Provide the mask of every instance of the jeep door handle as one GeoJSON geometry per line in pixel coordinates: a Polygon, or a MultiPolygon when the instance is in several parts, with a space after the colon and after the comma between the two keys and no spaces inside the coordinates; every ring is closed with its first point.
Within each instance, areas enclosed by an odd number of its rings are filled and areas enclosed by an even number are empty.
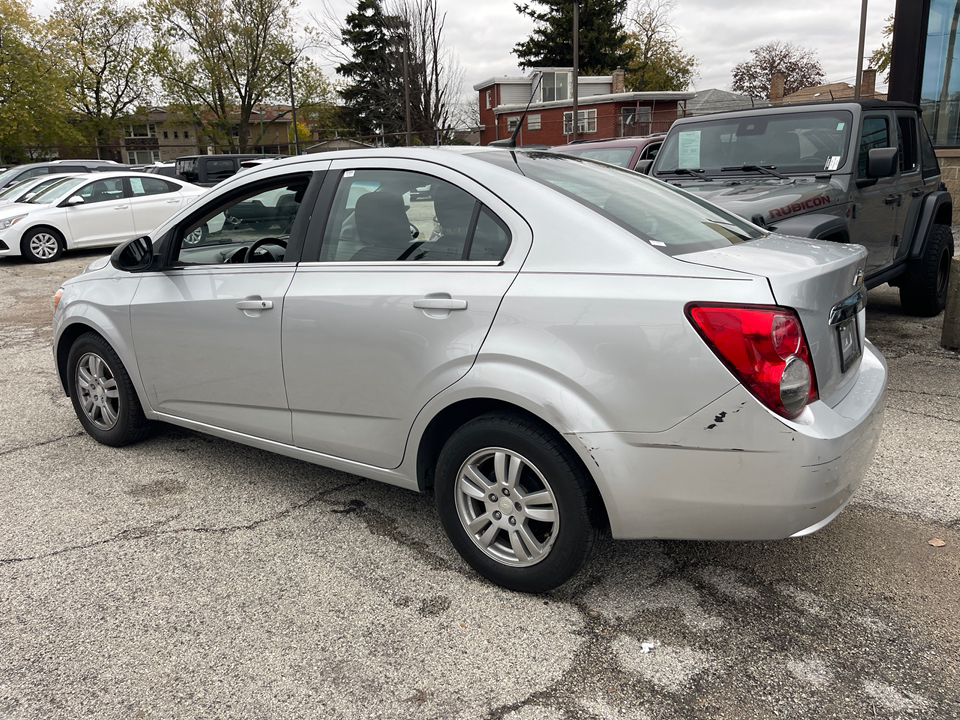
{"type": "Polygon", "coordinates": [[[424,298],[413,301],[413,307],[421,309],[450,310],[466,310],[468,305],[466,300],[447,298],[424,298]]]}
{"type": "Polygon", "coordinates": [[[923,188],[916,188],[911,191],[911,197],[917,197],[925,193],[923,188]]]}
{"type": "Polygon", "coordinates": [[[265,300],[244,300],[236,303],[236,308],[243,310],[267,310],[272,309],[274,305],[273,301],[265,300]]]}
{"type": "Polygon", "coordinates": [[[897,194],[893,194],[887,196],[884,200],[885,205],[891,205],[895,204],[900,205],[902,199],[902,195],[897,194]]]}

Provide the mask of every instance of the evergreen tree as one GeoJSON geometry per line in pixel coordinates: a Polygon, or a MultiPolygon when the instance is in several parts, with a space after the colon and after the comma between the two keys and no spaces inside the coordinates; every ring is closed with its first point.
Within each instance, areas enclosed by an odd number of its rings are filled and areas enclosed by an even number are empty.
{"type": "MultiPolygon", "coordinates": [[[[627,46],[627,36],[624,26],[624,15],[627,8],[627,0],[585,0],[579,4],[579,70],[582,75],[607,74],[619,67],[626,67],[633,57],[627,46]]],[[[527,40],[516,45],[513,51],[524,69],[535,67],[571,67],[573,63],[572,39],[573,35],[573,3],[569,0],[532,0],[532,3],[517,4],[516,8],[523,15],[533,18],[537,24],[527,40]],[[538,11],[532,4],[545,9],[538,11]]]]}
{"type": "Polygon", "coordinates": [[[360,134],[371,134],[381,131],[388,134],[404,132],[405,126],[402,50],[400,32],[402,22],[400,18],[386,13],[380,0],[359,0],[355,11],[349,14],[341,34],[342,42],[351,55],[350,59],[336,67],[337,73],[348,80],[340,93],[346,109],[345,120],[354,126],[360,134]]]}

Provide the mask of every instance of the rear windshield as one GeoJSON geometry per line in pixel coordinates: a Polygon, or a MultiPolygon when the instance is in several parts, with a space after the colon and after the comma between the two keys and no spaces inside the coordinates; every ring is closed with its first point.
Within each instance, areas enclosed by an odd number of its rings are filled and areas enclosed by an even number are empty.
{"type": "Polygon", "coordinates": [[[781,173],[811,173],[836,171],[844,164],[852,122],[852,113],[844,110],[759,115],[731,118],[720,118],[675,126],[666,139],[656,160],[653,172],[658,176],[690,175],[683,170],[697,170],[712,176],[752,171],[746,168],[759,166],[774,169],[781,173]]]}
{"type": "Polygon", "coordinates": [[[621,148],[594,148],[584,147],[576,149],[564,149],[563,153],[606,163],[626,168],[630,167],[631,161],[636,149],[627,147],[621,148]]]}
{"type": "Polygon", "coordinates": [[[765,232],[739,218],[669,185],[630,171],[585,159],[555,153],[499,151],[473,154],[476,158],[510,169],[552,189],[611,220],[662,252],[672,255],[718,248],[760,237],[765,232]]]}

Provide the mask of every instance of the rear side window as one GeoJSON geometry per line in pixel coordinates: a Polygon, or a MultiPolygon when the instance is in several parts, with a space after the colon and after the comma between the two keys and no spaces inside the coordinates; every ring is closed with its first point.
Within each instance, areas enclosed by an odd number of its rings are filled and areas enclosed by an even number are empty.
{"type": "Polygon", "coordinates": [[[133,196],[136,197],[147,195],[165,194],[173,191],[173,187],[164,181],[155,178],[143,177],[130,178],[130,183],[133,196]]]}
{"type": "Polygon", "coordinates": [[[208,179],[223,179],[232,176],[236,171],[236,166],[233,159],[225,160],[208,160],[206,166],[206,171],[208,179]]]}
{"type": "Polygon", "coordinates": [[[924,179],[939,176],[941,172],[930,137],[922,120],[919,127],[920,133],[920,144],[922,168],[922,175],[924,179]]]}
{"type": "Polygon", "coordinates": [[[863,121],[858,160],[858,178],[867,178],[867,163],[868,153],[870,149],[891,147],[888,125],[886,117],[865,117],[863,121]]]}

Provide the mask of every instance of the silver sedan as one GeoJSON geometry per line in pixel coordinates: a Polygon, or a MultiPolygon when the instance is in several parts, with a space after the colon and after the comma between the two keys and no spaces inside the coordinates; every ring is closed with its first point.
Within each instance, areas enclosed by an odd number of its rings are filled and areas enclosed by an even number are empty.
{"type": "Polygon", "coordinates": [[[563,583],[582,568],[600,531],[618,538],[774,539],[807,534],[827,525],[848,503],[870,463],[880,434],[886,363],[864,335],[863,247],[779,237],[656,180],[591,161],[545,153],[472,148],[465,150],[375,150],[276,161],[227,181],[146,236],[131,240],[62,286],[56,296],[54,353],[60,379],[86,432],[102,443],[122,446],[142,438],[158,420],[415,490],[434,493],[444,528],[455,547],[480,574],[508,588],[539,593],[563,583]]]}

